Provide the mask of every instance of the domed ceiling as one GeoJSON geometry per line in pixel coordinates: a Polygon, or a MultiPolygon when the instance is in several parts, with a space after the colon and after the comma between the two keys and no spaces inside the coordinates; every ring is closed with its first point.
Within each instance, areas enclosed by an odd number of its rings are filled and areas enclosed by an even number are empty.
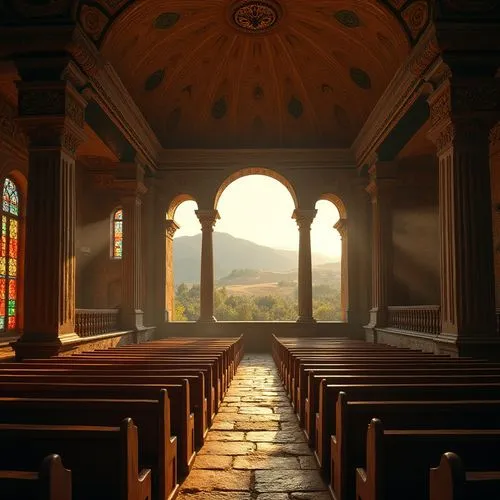
{"type": "Polygon", "coordinates": [[[83,28],[110,61],[166,148],[234,148],[257,147],[331,148],[350,146],[374,106],[398,68],[427,26],[430,16],[430,3],[426,0],[261,0],[142,0],[102,0],[85,2],[80,6],[79,18],[83,28]]]}

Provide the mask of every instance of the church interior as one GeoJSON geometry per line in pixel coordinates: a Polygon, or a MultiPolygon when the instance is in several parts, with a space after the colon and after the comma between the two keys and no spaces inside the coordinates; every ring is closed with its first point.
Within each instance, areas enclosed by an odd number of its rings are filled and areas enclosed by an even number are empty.
{"type": "MultiPolygon", "coordinates": [[[[0,259],[0,499],[241,500],[485,500],[500,498],[500,77],[500,1],[485,0],[0,0],[0,187],[2,191],[0,259]],[[291,196],[297,232],[297,309],[294,321],[224,321],[215,309],[214,231],[221,218],[218,205],[226,189],[241,178],[258,175],[275,179],[291,196]],[[341,321],[321,321],[314,313],[311,231],[320,199],[332,203],[340,215],[334,227],[341,241],[339,300],[341,321]],[[185,201],[194,202],[201,232],[198,320],[177,322],[173,240],[181,227],[176,211],[185,201]]],[[[264,203],[257,192],[252,203],[264,203]]]]}

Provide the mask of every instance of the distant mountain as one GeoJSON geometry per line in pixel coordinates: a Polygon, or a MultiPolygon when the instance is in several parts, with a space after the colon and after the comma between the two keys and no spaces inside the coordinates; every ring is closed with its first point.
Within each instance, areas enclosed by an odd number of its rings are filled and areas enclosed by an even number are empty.
{"type": "MultiPolygon", "coordinates": [[[[214,266],[215,278],[219,279],[228,275],[235,269],[253,269],[261,271],[269,271],[281,273],[296,270],[298,265],[298,252],[278,249],[260,245],[244,239],[234,237],[226,233],[214,232],[214,266]]],[[[174,239],[174,279],[176,284],[184,283],[198,283],[200,278],[201,234],[193,236],[182,237],[174,239]]],[[[321,254],[314,254],[314,261],[316,265],[325,265],[331,262],[330,258],[321,254]]]]}

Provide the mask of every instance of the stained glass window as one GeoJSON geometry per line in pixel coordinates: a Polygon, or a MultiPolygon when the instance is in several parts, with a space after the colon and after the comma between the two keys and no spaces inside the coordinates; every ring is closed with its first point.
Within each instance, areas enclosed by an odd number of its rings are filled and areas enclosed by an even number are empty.
{"type": "Polygon", "coordinates": [[[0,332],[14,331],[17,327],[17,300],[18,284],[17,280],[18,272],[19,248],[18,244],[19,236],[19,196],[17,188],[14,182],[10,179],[6,178],[3,185],[0,246],[0,332]]]}
{"type": "Polygon", "coordinates": [[[114,211],[112,219],[112,243],[111,254],[112,258],[117,259],[121,259],[123,255],[123,210],[119,208],[114,211]]]}

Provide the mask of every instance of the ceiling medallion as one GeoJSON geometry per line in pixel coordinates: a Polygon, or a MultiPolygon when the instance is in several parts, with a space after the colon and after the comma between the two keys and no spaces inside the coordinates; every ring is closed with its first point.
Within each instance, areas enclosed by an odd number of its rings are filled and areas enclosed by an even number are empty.
{"type": "Polygon", "coordinates": [[[278,22],[281,16],[282,12],[281,8],[277,2],[273,0],[240,0],[233,5],[231,11],[231,19],[236,28],[245,32],[258,34],[267,32],[273,28],[278,22]]]}

